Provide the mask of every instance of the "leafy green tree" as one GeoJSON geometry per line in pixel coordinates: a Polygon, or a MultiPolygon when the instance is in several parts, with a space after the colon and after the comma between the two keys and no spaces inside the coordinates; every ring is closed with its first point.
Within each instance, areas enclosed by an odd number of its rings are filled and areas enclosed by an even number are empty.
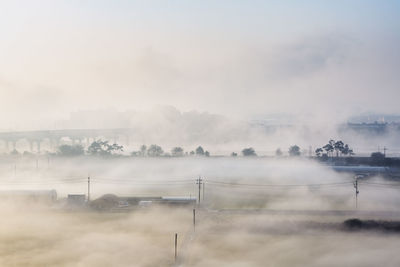
{"type": "Polygon", "coordinates": [[[242,155],[247,157],[248,156],[257,156],[257,155],[255,151],[252,147],[248,147],[250,148],[244,148],[242,151],[242,155]]]}
{"type": "Polygon", "coordinates": [[[79,156],[84,154],[84,149],[82,145],[76,144],[78,145],[62,145],[58,147],[58,149],[57,154],[61,156],[71,157],[75,156],[79,156]]]}
{"type": "Polygon", "coordinates": [[[163,155],[164,151],[163,150],[160,146],[153,144],[148,148],[147,153],[147,155],[151,157],[158,157],[162,155],[163,155]]]}
{"type": "Polygon", "coordinates": [[[299,146],[295,145],[293,147],[292,145],[289,149],[289,151],[288,151],[290,156],[292,157],[296,156],[300,156],[301,155],[300,148],[299,146]]]}

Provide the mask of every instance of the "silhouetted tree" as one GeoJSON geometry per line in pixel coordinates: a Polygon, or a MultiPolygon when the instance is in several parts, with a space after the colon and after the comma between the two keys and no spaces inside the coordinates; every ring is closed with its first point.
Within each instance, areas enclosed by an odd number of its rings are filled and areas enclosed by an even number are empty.
{"type": "Polygon", "coordinates": [[[315,151],[315,155],[316,153],[317,157],[321,157],[323,153],[323,149],[322,148],[317,148],[315,151]]]}
{"type": "Polygon", "coordinates": [[[283,154],[280,148],[279,148],[275,151],[275,155],[278,157],[281,157],[283,154]]]}
{"type": "Polygon", "coordinates": [[[184,152],[183,148],[179,147],[174,147],[171,151],[171,155],[175,157],[180,157],[184,155],[184,152]]]}
{"type": "Polygon", "coordinates": [[[196,155],[202,155],[200,156],[204,155],[204,149],[200,146],[198,147],[197,147],[195,151],[196,151],[196,155]]]}
{"type": "Polygon", "coordinates": [[[88,148],[87,153],[91,155],[107,156],[117,152],[120,151],[122,152],[123,150],[123,146],[121,146],[115,143],[111,145],[106,141],[98,140],[93,142],[92,143],[88,148]]]}
{"type": "Polygon", "coordinates": [[[299,156],[301,155],[300,151],[300,147],[296,145],[290,147],[288,153],[289,151],[289,155],[293,157],[294,156],[299,156]]]}
{"type": "Polygon", "coordinates": [[[75,156],[79,156],[84,154],[84,150],[83,146],[78,144],[79,145],[62,145],[58,147],[57,155],[64,156],[70,157],[75,156]]]}
{"type": "Polygon", "coordinates": [[[211,156],[210,155],[209,151],[205,151],[204,155],[207,157],[211,156]]]}
{"type": "Polygon", "coordinates": [[[147,153],[147,155],[151,157],[157,157],[161,156],[164,152],[162,148],[160,146],[153,144],[148,148],[147,153]]]}
{"type": "Polygon", "coordinates": [[[140,148],[140,154],[142,157],[146,156],[147,149],[146,145],[142,145],[140,148]]]}
{"type": "MultiPolygon", "coordinates": [[[[348,144],[344,144],[344,142],[340,141],[335,141],[332,139],[322,148],[326,151],[326,155],[329,156],[333,157],[335,151],[336,153],[336,157],[342,156],[343,155],[345,156],[350,155],[350,156],[354,155],[354,153],[352,149],[350,148],[348,144]]],[[[318,154],[321,155],[322,151],[317,149],[316,153],[318,157],[318,154]],[[317,153],[317,151],[318,150],[319,153],[317,153]]]]}
{"type": "Polygon", "coordinates": [[[237,157],[237,153],[236,152],[232,152],[231,155],[233,157],[237,157]]]}
{"type": "Polygon", "coordinates": [[[345,144],[341,152],[343,155],[347,156],[347,155],[351,156],[355,154],[352,149],[347,145],[349,144],[345,144]]]}
{"type": "Polygon", "coordinates": [[[329,156],[333,156],[334,146],[335,142],[334,140],[330,140],[324,147],[323,145],[323,148],[326,152],[328,156],[331,155],[329,156]]]}
{"type": "Polygon", "coordinates": [[[339,157],[339,153],[341,155],[343,151],[345,145],[344,144],[342,141],[336,141],[334,144],[334,149],[336,152],[336,157],[339,157]]]}
{"type": "Polygon", "coordinates": [[[252,147],[248,148],[244,148],[242,151],[242,155],[245,156],[257,156],[256,152],[255,151],[252,147]]]}
{"type": "Polygon", "coordinates": [[[141,156],[141,152],[139,151],[133,151],[133,153],[132,151],[130,155],[134,157],[136,157],[141,156]]]}

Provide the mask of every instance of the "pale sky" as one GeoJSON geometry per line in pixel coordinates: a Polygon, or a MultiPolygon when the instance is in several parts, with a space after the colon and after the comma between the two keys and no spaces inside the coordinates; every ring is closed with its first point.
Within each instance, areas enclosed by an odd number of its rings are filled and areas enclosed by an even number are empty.
{"type": "Polygon", "coordinates": [[[49,121],[68,116],[69,112],[85,109],[116,108],[121,111],[129,109],[150,109],[157,105],[171,105],[183,111],[194,110],[211,112],[239,118],[249,118],[271,113],[303,114],[319,118],[341,118],[366,111],[389,113],[399,113],[400,81],[400,1],[365,0],[313,1],[130,1],[77,0],[20,1],[0,1],[0,129],[12,128],[15,123],[49,121]]]}

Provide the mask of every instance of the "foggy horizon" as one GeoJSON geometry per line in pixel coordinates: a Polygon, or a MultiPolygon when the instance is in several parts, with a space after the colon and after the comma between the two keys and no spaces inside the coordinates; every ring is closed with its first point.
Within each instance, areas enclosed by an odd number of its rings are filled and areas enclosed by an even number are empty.
{"type": "Polygon", "coordinates": [[[2,95],[0,102],[0,129],[11,129],[17,125],[33,122],[37,125],[67,118],[71,111],[113,108],[120,110],[149,110],[158,105],[171,105],[184,112],[194,110],[241,119],[249,119],[273,113],[294,114],[320,121],[325,120],[344,121],[349,117],[367,112],[393,114],[399,114],[397,103],[400,62],[397,48],[400,44],[400,23],[397,16],[399,5],[396,1],[377,2],[373,1],[338,1],[321,4],[314,0],[301,3],[281,3],[274,1],[253,1],[247,4],[238,1],[217,3],[206,1],[187,3],[180,1],[173,2],[151,1],[146,6],[136,1],[104,1],[68,2],[43,0],[40,6],[29,1],[4,2],[0,4],[2,15],[0,19],[0,88],[2,95]]]}
{"type": "Polygon", "coordinates": [[[297,266],[320,267],[399,267],[400,221],[400,0],[279,1],[275,0],[147,0],[13,0],[0,2],[0,216],[0,267],[110,267],[190,267],[220,267],[297,266]]]}

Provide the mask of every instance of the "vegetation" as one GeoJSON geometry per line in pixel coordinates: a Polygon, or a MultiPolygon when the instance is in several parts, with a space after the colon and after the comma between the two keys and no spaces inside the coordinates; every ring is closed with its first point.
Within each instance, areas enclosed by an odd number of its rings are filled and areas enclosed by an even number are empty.
{"type": "Polygon", "coordinates": [[[142,145],[140,148],[140,153],[139,151],[140,156],[144,157],[145,156],[147,155],[147,149],[146,145],[142,145]]]}
{"type": "Polygon", "coordinates": [[[150,157],[159,157],[163,155],[164,153],[163,149],[160,146],[153,144],[148,148],[147,153],[147,155],[150,157]]]}
{"type": "Polygon", "coordinates": [[[179,147],[174,147],[171,151],[171,155],[175,157],[180,157],[184,156],[184,152],[183,148],[179,147]]]}
{"type": "Polygon", "coordinates": [[[76,144],[78,145],[62,145],[58,147],[58,151],[57,154],[61,156],[71,157],[75,156],[79,156],[84,155],[84,149],[82,145],[76,144]]]}
{"type": "Polygon", "coordinates": [[[256,152],[255,151],[252,147],[248,147],[250,148],[244,148],[242,151],[242,155],[245,156],[257,156],[256,152]]]}
{"type": "Polygon", "coordinates": [[[197,147],[195,151],[196,155],[198,155],[203,156],[205,152],[204,153],[204,149],[200,146],[198,147],[197,147]]]}
{"type": "Polygon", "coordinates": [[[122,152],[123,150],[123,146],[121,146],[115,143],[110,145],[108,141],[103,141],[100,139],[101,140],[94,141],[88,148],[87,152],[89,155],[104,156],[108,156],[114,154],[118,152],[122,152]]]}
{"type": "Polygon", "coordinates": [[[326,158],[330,157],[333,158],[336,154],[336,157],[348,156],[352,156],[355,155],[355,154],[348,144],[346,144],[342,141],[336,141],[332,139],[328,141],[328,143],[321,148],[317,148],[315,151],[316,156],[326,158]]]}
{"type": "Polygon", "coordinates": [[[300,148],[299,146],[295,145],[290,147],[288,152],[291,157],[299,156],[301,155],[300,148]]]}

